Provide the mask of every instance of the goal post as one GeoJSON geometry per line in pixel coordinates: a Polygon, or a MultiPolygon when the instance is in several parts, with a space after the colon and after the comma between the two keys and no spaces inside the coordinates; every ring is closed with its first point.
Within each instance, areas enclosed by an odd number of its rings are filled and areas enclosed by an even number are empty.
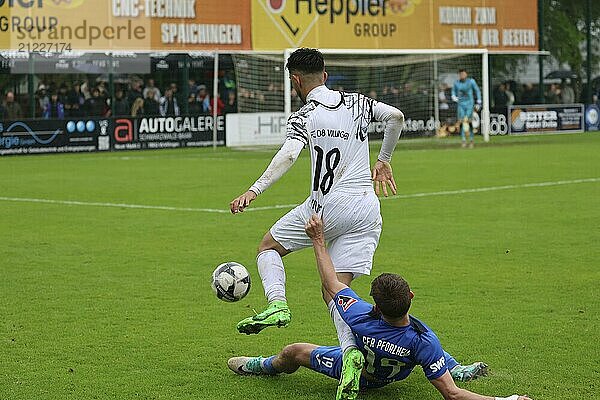
{"type": "MultiPolygon", "coordinates": [[[[480,131],[485,141],[489,141],[489,129],[490,105],[488,49],[382,49],[372,50],[350,49],[320,49],[325,57],[326,69],[329,75],[328,82],[329,88],[362,93],[397,107],[405,113],[406,120],[404,133],[408,135],[436,135],[446,122],[456,118],[456,107],[451,101],[449,92],[453,83],[457,78],[459,68],[465,68],[471,77],[475,79],[482,92],[482,108],[480,112],[480,131]]],[[[287,116],[300,106],[293,92],[287,70],[282,67],[284,87],[284,112],[287,116]]],[[[284,66],[294,49],[285,49],[284,54],[284,66]]]]}

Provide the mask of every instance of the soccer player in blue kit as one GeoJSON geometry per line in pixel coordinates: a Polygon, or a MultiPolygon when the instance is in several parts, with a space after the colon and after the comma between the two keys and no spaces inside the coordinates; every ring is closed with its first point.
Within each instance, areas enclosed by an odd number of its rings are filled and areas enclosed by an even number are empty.
{"type": "Polygon", "coordinates": [[[466,135],[470,135],[469,145],[472,149],[474,142],[474,136],[472,123],[472,119],[474,108],[478,111],[482,103],[482,98],[480,89],[474,79],[469,77],[465,69],[459,69],[459,79],[454,84],[452,88],[452,100],[457,103],[457,120],[460,124],[460,130],[462,143],[462,147],[466,147],[467,143],[466,135]],[[475,96],[477,100],[477,104],[475,106],[475,96]]]}
{"type": "MultiPolygon", "coordinates": [[[[532,400],[525,396],[514,395],[503,398],[479,395],[456,386],[455,380],[465,381],[486,375],[488,366],[481,362],[465,366],[461,365],[450,355],[444,351],[435,333],[423,323],[407,313],[414,295],[406,281],[398,275],[383,273],[372,282],[371,291],[375,306],[363,300],[350,288],[338,280],[325,244],[322,220],[314,214],[306,225],[306,232],[312,241],[326,301],[333,300],[340,313],[353,332],[358,346],[365,357],[359,386],[364,389],[381,387],[393,382],[405,379],[417,365],[421,366],[426,376],[446,400],[532,400]]],[[[228,360],[229,369],[240,375],[275,375],[281,373],[293,373],[302,366],[340,380],[342,364],[342,353],[340,347],[319,346],[306,343],[296,343],[287,346],[278,354],[267,358],[257,357],[234,357],[228,360]]]]}

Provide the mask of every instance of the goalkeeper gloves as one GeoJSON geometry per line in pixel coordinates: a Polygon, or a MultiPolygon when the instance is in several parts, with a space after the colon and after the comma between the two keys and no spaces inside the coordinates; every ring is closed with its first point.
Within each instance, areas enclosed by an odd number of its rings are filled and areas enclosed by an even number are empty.
{"type": "Polygon", "coordinates": [[[453,102],[458,102],[459,100],[457,96],[456,95],[452,95],[451,99],[452,99],[453,102]]]}

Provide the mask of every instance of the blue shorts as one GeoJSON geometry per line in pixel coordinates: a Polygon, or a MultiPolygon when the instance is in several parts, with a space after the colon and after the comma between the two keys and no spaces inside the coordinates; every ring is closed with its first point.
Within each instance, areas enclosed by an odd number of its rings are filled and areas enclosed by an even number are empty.
{"type": "Polygon", "coordinates": [[[466,117],[470,120],[472,117],[474,109],[474,103],[472,102],[459,102],[457,106],[457,117],[459,121],[461,121],[466,117]]]}
{"type": "MultiPolygon", "coordinates": [[[[317,372],[321,373],[337,380],[340,380],[343,361],[343,355],[340,346],[321,346],[312,351],[310,359],[311,361],[311,369],[317,372]]],[[[360,389],[375,388],[385,386],[385,383],[380,383],[368,381],[363,377],[361,377],[360,384],[360,389]]]]}

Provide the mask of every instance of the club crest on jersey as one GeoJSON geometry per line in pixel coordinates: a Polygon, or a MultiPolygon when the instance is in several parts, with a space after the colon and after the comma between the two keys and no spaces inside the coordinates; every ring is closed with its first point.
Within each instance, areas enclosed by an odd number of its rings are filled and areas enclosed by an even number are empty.
{"type": "Polygon", "coordinates": [[[339,307],[340,305],[345,313],[351,306],[357,302],[357,300],[353,298],[348,296],[340,295],[337,300],[339,307]]]}

